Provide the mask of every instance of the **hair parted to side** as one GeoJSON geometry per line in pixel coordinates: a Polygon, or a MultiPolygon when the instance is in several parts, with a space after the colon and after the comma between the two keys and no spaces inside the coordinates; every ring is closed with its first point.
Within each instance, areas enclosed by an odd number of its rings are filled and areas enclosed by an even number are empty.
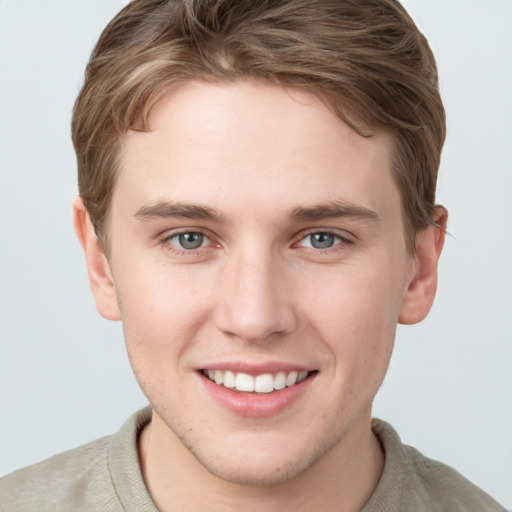
{"type": "Polygon", "coordinates": [[[77,156],[79,190],[100,239],[108,252],[108,212],[118,170],[118,163],[123,137],[130,129],[149,130],[148,117],[153,105],[166,91],[194,80],[215,83],[230,83],[244,78],[268,82],[285,87],[297,87],[315,94],[340,118],[363,136],[369,136],[369,129],[385,129],[394,136],[393,173],[402,197],[406,241],[410,251],[414,249],[416,232],[433,222],[437,175],[445,133],[445,114],[439,92],[436,63],[426,40],[398,0],[133,0],[105,28],[87,66],[84,84],[75,104],[72,123],[72,136],[77,156]]]}

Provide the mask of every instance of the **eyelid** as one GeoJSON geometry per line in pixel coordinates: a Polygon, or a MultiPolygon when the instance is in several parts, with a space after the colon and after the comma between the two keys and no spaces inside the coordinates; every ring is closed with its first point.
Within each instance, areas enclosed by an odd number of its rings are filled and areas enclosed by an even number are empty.
{"type": "MultiPolygon", "coordinates": [[[[203,251],[214,248],[220,248],[221,244],[215,240],[215,236],[210,233],[209,230],[203,228],[187,227],[185,228],[178,228],[165,231],[162,235],[158,237],[158,243],[163,246],[170,245],[173,252],[179,255],[193,255],[199,251],[203,251]],[[209,243],[196,249],[187,249],[182,248],[170,241],[174,238],[184,233],[196,233],[202,235],[209,243]]],[[[342,246],[345,247],[353,244],[356,236],[344,231],[340,233],[340,230],[331,228],[310,228],[306,230],[303,230],[295,236],[291,247],[297,246],[309,236],[318,233],[323,233],[335,236],[339,241],[329,248],[321,249],[312,248],[318,253],[334,251],[342,246]]]]}
{"type": "Polygon", "coordinates": [[[208,245],[210,238],[206,235],[202,233],[195,231],[184,231],[186,232],[176,233],[167,238],[172,244],[175,239],[179,240],[182,235],[191,234],[198,235],[202,238],[200,246],[195,249],[187,249],[179,246],[179,242],[176,244],[179,249],[188,252],[195,250],[198,250],[208,245]]]}
{"type": "MultiPolygon", "coordinates": [[[[353,235],[348,234],[343,234],[338,230],[330,228],[310,228],[309,230],[303,231],[296,236],[293,245],[297,245],[304,240],[309,236],[313,234],[322,233],[332,235],[339,239],[342,244],[347,244],[349,245],[354,243],[353,235]]],[[[341,244],[339,243],[331,247],[323,250],[326,251],[333,249],[341,244]]],[[[317,251],[322,251],[322,249],[314,249],[317,251]]]]}
{"type": "Polygon", "coordinates": [[[220,243],[214,241],[214,237],[206,230],[202,228],[186,227],[188,228],[178,228],[174,230],[168,230],[158,237],[160,245],[169,247],[167,248],[178,255],[194,255],[199,251],[203,251],[212,248],[212,244],[220,248],[220,243]],[[172,239],[186,233],[194,233],[202,235],[209,243],[196,249],[186,249],[179,247],[179,245],[172,243],[172,239]]]}

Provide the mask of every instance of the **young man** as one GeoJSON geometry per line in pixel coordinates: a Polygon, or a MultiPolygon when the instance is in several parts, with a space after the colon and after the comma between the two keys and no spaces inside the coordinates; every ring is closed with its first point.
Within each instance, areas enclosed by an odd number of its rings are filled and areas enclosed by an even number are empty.
{"type": "Polygon", "coordinates": [[[321,511],[450,510],[505,510],[451,469],[403,445],[389,424],[371,419],[371,404],[388,367],[397,323],[416,324],[427,315],[435,295],[438,259],[443,245],[447,212],[435,203],[435,183],[446,128],[434,60],[427,43],[401,6],[395,0],[351,1],[176,1],[134,0],[112,21],[101,37],[87,69],[86,80],[75,107],[72,132],[78,159],[80,196],[74,203],[75,228],[85,253],[92,290],[99,313],[110,320],[122,320],[131,364],[152,408],[136,413],[117,434],[5,477],[0,486],[4,510],[268,510],[321,511]]]}

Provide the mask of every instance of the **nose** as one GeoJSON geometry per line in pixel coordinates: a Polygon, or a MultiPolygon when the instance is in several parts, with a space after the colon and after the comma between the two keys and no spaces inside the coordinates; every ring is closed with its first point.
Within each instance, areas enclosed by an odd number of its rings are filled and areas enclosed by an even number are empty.
{"type": "Polygon", "coordinates": [[[276,338],[280,335],[286,335],[295,329],[297,321],[293,303],[293,297],[283,267],[279,262],[270,252],[266,254],[251,254],[241,251],[238,255],[234,255],[230,262],[226,266],[222,275],[217,306],[215,313],[215,319],[217,327],[226,334],[244,341],[254,343],[276,338]]]}

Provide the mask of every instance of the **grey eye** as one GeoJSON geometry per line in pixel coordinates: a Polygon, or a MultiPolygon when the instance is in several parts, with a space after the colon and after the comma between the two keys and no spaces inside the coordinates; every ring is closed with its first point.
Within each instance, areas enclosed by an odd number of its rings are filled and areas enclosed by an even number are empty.
{"type": "Polygon", "coordinates": [[[200,248],[203,244],[205,240],[205,236],[203,234],[195,232],[190,232],[186,233],[182,233],[177,236],[179,244],[183,249],[192,250],[200,248]]]}
{"type": "Polygon", "coordinates": [[[328,233],[323,232],[314,233],[309,235],[310,241],[312,247],[318,249],[324,249],[332,247],[334,244],[336,239],[335,235],[328,233]]]}

